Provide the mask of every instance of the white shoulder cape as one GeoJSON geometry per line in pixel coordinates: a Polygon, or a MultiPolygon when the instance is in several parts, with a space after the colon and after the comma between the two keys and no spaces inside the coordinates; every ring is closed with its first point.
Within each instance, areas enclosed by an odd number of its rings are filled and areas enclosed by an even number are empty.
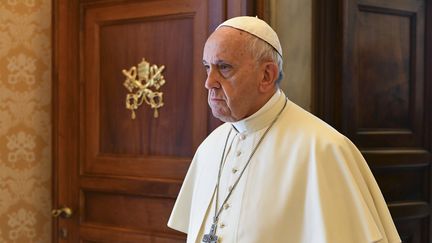
{"type": "MultiPolygon", "coordinates": [[[[366,162],[356,147],[346,138],[328,125],[288,100],[287,106],[279,119],[271,129],[252,160],[249,168],[248,179],[242,204],[242,210],[237,233],[237,242],[252,243],[274,243],[278,242],[291,243],[392,243],[401,242],[383,197],[373,176],[366,162]]],[[[168,226],[188,234],[188,242],[200,242],[197,236],[214,191],[219,163],[224,141],[230,128],[230,124],[224,124],[211,133],[198,149],[194,157],[168,222],[168,226]]]]}

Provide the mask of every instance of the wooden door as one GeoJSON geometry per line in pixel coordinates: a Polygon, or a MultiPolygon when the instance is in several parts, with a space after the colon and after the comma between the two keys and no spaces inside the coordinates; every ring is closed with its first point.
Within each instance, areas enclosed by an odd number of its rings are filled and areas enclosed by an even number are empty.
{"type": "Polygon", "coordinates": [[[197,146],[218,123],[211,118],[204,89],[205,72],[202,66],[202,48],[209,33],[219,23],[228,17],[251,13],[253,6],[252,1],[228,1],[177,0],[141,1],[85,0],[81,1],[57,0],[54,4],[54,110],[53,147],[54,208],[68,207],[74,212],[70,218],[60,217],[53,221],[53,242],[184,242],[185,236],[167,228],[166,224],[187,169],[197,146]],[[159,111],[159,118],[154,118],[151,108],[144,103],[136,112],[136,119],[131,119],[131,111],[125,108],[127,91],[123,84],[126,78],[122,71],[137,65],[144,58],[152,64],[165,66],[163,73],[166,83],[158,90],[162,92],[164,105],[159,111]]]}
{"type": "Polygon", "coordinates": [[[431,231],[431,173],[432,149],[432,2],[424,0],[405,1],[401,0],[344,0],[340,1],[315,1],[316,27],[316,101],[316,113],[347,135],[359,147],[370,166],[384,195],[403,242],[421,243],[432,242],[431,231]]]}

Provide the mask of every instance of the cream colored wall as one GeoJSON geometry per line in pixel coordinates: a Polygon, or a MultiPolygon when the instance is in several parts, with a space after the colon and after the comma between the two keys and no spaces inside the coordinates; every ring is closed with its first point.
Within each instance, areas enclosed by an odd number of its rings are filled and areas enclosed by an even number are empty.
{"type": "Polygon", "coordinates": [[[281,87],[291,100],[308,110],[311,110],[311,92],[312,70],[312,0],[271,0],[270,3],[271,24],[275,29],[279,36],[284,54],[284,67],[285,77],[281,84],[281,87]]]}
{"type": "Polygon", "coordinates": [[[51,220],[50,216],[51,200],[51,95],[51,0],[0,0],[0,7],[0,243],[50,242],[51,232],[51,220]]]}

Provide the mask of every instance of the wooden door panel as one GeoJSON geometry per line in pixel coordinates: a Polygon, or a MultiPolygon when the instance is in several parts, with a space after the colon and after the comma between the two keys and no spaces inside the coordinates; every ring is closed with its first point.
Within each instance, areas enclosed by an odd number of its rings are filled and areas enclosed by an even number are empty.
{"type": "Polygon", "coordinates": [[[170,209],[174,205],[173,199],[157,198],[150,196],[131,195],[130,193],[116,193],[101,191],[88,191],[84,189],[83,192],[83,224],[89,223],[88,224],[121,228],[126,228],[139,231],[151,231],[159,233],[164,232],[169,232],[168,228],[162,226],[166,224],[170,209]],[[101,202],[103,202],[103,207],[100,206],[101,202]]]}
{"type": "MultiPolygon", "coordinates": [[[[171,9],[172,2],[165,1],[157,4],[133,3],[119,6],[97,7],[93,6],[85,8],[84,21],[85,28],[84,37],[84,61],[83,65],[85,84],[85,128],[82,149],[85,153],[84,164],[84,173],[125,175],[136,176],[168,177],[179,179],[183,177],[197,143],[205,137],[206,128],[201,121],[203,117],[193,115],[193,113],[206,114],[204,88],[192,85],[195,77],[202,77],[202,71],[194,69],[194,60],[201,59],[200,52],[194,52],[192,43],[203,43],[205,35],[196,33],[200,24],[196,23],[202,13],[184,4],[171,9]],[[164,73],[166,84],[160,88],[164,93],[164,106],[159,110],[160,118],[153,118],[153,111],[144,104],[137,112],[137,118],[133,121],[129,110],[125,109],[125,99],[127,91],[122,84],[125,78],[121,71],[137,65],[144,57],[153,64],[166,66],[164,73]]],[[[198,31],[205,32],[205,27],[198,31]]]]}
{"type": "Polygon", "coordinates": [[[358,80],[356,92],[358,113],[357,124],[358,128],[363,130],[375,128],[386,129],[397,129],[411,131],[409,118],[410,108],[413,108],[410,102],[410,91],[413,91],[410,74],[410,55],[415,54],[410,45],[412,39],[410,35],[412,23],[411,14],[403,12],[399,13],[383,9],[372,8],[368,6],[360,6],[356,26],[357,31],[355,43],[355,59],[357,62],[358,70],[363,70],[357,74],[358,80]],[[388,39],[393,39],[399,41],[388,42],[388,39]]]}
{"type": "MultiPolygon", "coordinates": [[[[100,121],[88,121],[98,123],[100,127],[100,154],[132,155],[149,156],[178,156],[189,157],[193,154],[192,138],[193,122],[180,117],[192,117],[193,92],[190,86],[190,82],[193,78],[193,70],[192,66],[193,54],[191,43],[193,43],[193,16],[185,16],[181,15],[146,19],[135,22],[128,22],[124,20],[116,22],[111,21],[109,25],[102,23],[99,29],[100,55],[100,84],[95,86],[100,88],[100,121]],[[125,78],[121,71],[136,65],[144,57],[153,64],[165,65],[164,76],[167,83],[160,88],[164,95],[164,105],[160,110],[158,119],[153,119],[153,110],[145,106],[141,107],[135,120],[130,119],[130,111],[125,109],[125,98],[128,91],[122,86],[122,82],[125,78]]],[[[89,89],[90,97],[95,99],[93,89],[89,89]]],[[[89,131],[87,136],[94,136],[93,132],[89,131]]],[[[89,35],[94,34],[88,31],[89,35]]]]}
{"type": "Polygon", "coordinates": [[[386,200],[388,203],[408,201],[413,202],[425,202],[429,200],[429,173],[430,154],[426,151],[414,151],[398,151],[393,150],[389,151],[384,149],[378,150],[367,149],[369,150],[362,150],[363,155],[373,171],[376,179],[379,183],[382,192],[385,196],[386,200]]]}
{"type": "Polygon", "coordinates": [[[347,53],[347,63],[351,72],[347,72],[353,82],[347,83],[346,92],[347,101],[353,104],[345,109],[347,115],[346,128],[359,146],[372,147],[384,146],[389,147],[421,147],[424,131],[423,115],[424,103],[424,74],[423,54],[424,50],[424,7],[421,1],[413,1],[410,7],[400,4],[396,1],[366,1],[361,1],[353,7],[355,13],[348,28],[352,27],[350,39],[348,44],[352,49],[352,53],[347,53]]]}
{"type": "Polygon", "coordinates": [[[430,146],[424,138],[432,136],[427,133],[431,122],[425,119],[427,104],[425,97],[425,67],[424,63],[425,41],[425,1],[418,1],[372,0],[360,1],[348,1],[351,13],[346,23],[345,64],[343,95],[344,129],[347,135],[360,147],[368,162],[386,199],[401,236],[407,242],[427,242],[429,238],[430,216],[430,167],[431,153],[430,146]]]}
{"type": "Polygon", "coordinates": [[[199,143],[207,135],[206,118],[208,112],[205,89],[200,85],[204,79],[204,71],[195,63],[201,60],[201,48],[206,36],[206,3],[201,1],[173,1],[136,2],[113,4],[93,4],[83,5],[82,61],[81,65],[83,90],[82,101],[82,120],[80,146],[81,163],[80,176],[80,222],[81,239],[99,242],[175,242],[184,241],[184,235],[167,228],[166,224],[194,151],[199,143]],[[160,89],[163,93],[164,106],[159,109],[159,118],[153,118],[153,111],[144,103],[136,112],[136,119],[131,119],[131,112],[125,108],[127,90],[123,85],[125,78],[122,71],[137,65],[144,58],[152,64],[166,66],[163,73],[166,83],[160,89]],[[193,42],[202,44],[194,46],[193,42]]]}
{"type": "Polygon", "coordinates": [[[108,228],[110,227],[101,228],[90,225],[83,225],[80,230],[80,234],[82,238],[79,242],[84,242],[99,243],[103,242],[110,243],[133,243],[140,242],[163,243],[184,243],[186,239],[173,239],[172,236],[167,236],[159,235],[155,236],[142,234],[143,233],[129,230],[124,230],[120,231],[115,228],[108,228]]]}
{"type": "Polygon", "coordinates": [[[429,242],[429,238],[427,233],[426,232],[428,231],[427,226],[425,229],[425,225],[427,225],[427,221],[426,220],[418,219],[412,219],[410,220],[405,220],[398,222],[399,226],[397,226],[405,231],[403,232],[410,232],[405,234],[401,235],[401,239],[403,243],[428,242],[429,242]]]}
{"type": "Polygon", "coordinates": [[[179,233],[174,232],[166,227],[167,220],[181,186],[181,182],[176,182],[164,180],[159,181],[140,179],[109,178],[105,177],[101,178],[96,178],[93,176],[83,176],[81,179],[81,206],[82,210],[81,215],[82,227],[96,228],[99,230],[111,231],[111,235],[116,233],[121,235],[124,230],[147,234],[150,233],[155,237],[160,235],[175,236],[180,239],[183,239],[179,233]],[[106,188],[108,184],[111,188],[106,188]]]}
{"type": "Polygon", "coordinates": [[[316,113],[349,137],[360,149],[368,163],[382,191],[403,242],[422,243],[431,242],[431,204],[432,120],[432,112],[430,108],[432,91],[432,77],[428,71],[432,60],[432,56],[424,54],[432,49],[432,32],[430,28],[432,21],[432,3],[424,0],[343,0],[339,1],[316,1],[317,27],[317,41],[316,72],[317,86],[316,113]]]}

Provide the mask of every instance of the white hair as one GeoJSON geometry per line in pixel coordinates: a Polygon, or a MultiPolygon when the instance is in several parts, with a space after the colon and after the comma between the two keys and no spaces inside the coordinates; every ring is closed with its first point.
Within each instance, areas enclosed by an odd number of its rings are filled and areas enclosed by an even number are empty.
{"type": "Polygon", "coordinates": [[[262,61],[266,60],[266,61],[270,60],[278,65],[279,74],[277,80],[276,78],[276,83],[278,86],[283,78],[284,73],[283,72],[283,60],[279,53],[269,44],[266,42],[252,35],[250,35],[251,37],[248,42],[250,44],[246,46],[246,47],[249,52],[250,50],[250,52],[257,61],[262,61]]]}

